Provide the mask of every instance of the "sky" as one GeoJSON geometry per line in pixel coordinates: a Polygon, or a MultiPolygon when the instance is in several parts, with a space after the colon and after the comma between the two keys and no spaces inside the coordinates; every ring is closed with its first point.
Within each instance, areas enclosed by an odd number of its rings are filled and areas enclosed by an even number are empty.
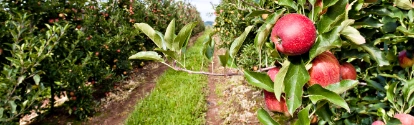
{"type": "Polygon", "coordinates": [[[188,0],[192,5],[196,6],[197,10],[199,11],[201,16],[204,22],[205,21],[213,21],[214,23],[215,17],[214,15],[208,15],[208,13],[213,13],[214,11],[213,7],[211,3],[214,3],[212,4],[216,5],[220,3],[220,0],[188,0]]]}

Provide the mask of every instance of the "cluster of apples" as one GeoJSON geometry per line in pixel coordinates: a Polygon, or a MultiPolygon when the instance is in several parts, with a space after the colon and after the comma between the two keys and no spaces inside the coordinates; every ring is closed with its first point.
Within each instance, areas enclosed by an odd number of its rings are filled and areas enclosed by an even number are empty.
{"type": "MultiPolygon", "coordinates": [[[[281,53],[285,55],[292,56],[296,56],[307,53],[311,48],[315,41],[317,36],[316,29],[313,23],[310,19],[303,15],[294,13],[283,15],[278,21],[277,21],[272,30],[271,36],[271,40],[275,43],[275,48],[281,53]]],[[[348,79],[355,80],[357,76],[355,67],[351,64],[347,62],[340,64],[336,56],[329,51],[325,51],[316,57],[312,61],[312,68],[309,69],[310,80],[308,81],[308,85],[310,86],[315,84],[319,84],[323,87],[339,82],[342,79],[348,79]]],[[[280,101],[276,100],[274,93],[264,90],[265,102],[267,107],[270,111],[283,113],[289,116],[285,100],[282,97],[280,101]]],[[[279,71],[281,67],[276,67],[267,71],[267,75],[274,81],[276,75],[279,71]]]]}

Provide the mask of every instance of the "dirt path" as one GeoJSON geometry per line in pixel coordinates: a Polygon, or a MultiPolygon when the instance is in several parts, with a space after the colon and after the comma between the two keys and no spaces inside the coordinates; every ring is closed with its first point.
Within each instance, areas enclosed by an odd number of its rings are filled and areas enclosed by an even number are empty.
{"type": "MultiPolygon", "coordinates": [[[[206,124],[210,125],[233,124],[243,124],[254,125],[259,124],[256,114],[257,109],[263,105],[263,98],[261,95],[261,90],[255,88],[251,86],[246,83],[243,76],[209,76],[208,80],[209,80],[208,86],[209,90],[207,98],[208,109],[206,117],[206,124]]],[[[214,73],[237,72],[237,70],[228,68],[226,72],[223,67],[220,66],[218,55],[221,55],[225,53],[225,49],[217,49],[214,53],[213,66],[214,73]]],[[[215,36],[216,46],[220,43],[219,37],[215,36]]],[[[212,67],[210,63],[210,72],[212,71],[212,67]]]]}

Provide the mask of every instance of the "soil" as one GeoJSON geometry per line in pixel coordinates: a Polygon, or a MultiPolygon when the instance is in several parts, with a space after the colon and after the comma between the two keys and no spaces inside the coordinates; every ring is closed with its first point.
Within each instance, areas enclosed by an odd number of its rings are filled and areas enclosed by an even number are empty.
{"type": "MultiPolygon", "coordinates": [[[[263,96],[261,96],[261,90],[258,89],[247,84],[243,76],[209,76],[208,80],[209,80],[208,84],[209,90],[207,98],[208,110],[206,116],[206,124],[211,125],[232,124],[245,125],[256,125],[260,124],[256,116],[257,109],[263,106],[263,96]]],[[[226,69],[220,65],[218,55],[223,55],[226,51],[223,49],[216,48],[213,59],[213,68],[210,64],[210,72],[218,73],[239,72],[235,69],[226,69]]],[[[220,44],[220,40],[216,35],[215,37],[216,45],[220,44]]]]}

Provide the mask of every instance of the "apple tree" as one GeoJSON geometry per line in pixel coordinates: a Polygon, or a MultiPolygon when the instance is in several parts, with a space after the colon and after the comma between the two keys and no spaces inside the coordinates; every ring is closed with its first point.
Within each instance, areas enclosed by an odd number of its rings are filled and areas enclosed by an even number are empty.
{"type": "Polygon", "coordinates": [[[281,113],[294,118],[294,124],[370,124],[374,122],[392,124],[414,122],[411,115],[414,114],[411,109],[414,105],[411,86],[414,85],[413,56],[412,29],[414,18],[414,6],[412,1],[406,0],[279,0],[264,0],[254,1],[242,0],[237,2],[224,0],[216,9],[215,13],[217,17],[214,30],[204,42],[205,46],[204,52],[207,58],[211,59],[216,43],[212,38],[215,34],[220,34],[222,47],[228,49],[224,55],[219,55],[220,64],[225,67],[235,68],[242,72],[222,74],[187,70],[183,64],[183,55],[189,35],[194,23],[187,24],[177,35],[174,31],[174,21],[171,22],[165,32],[164,37],[157,35],[158,32],[145,23],[136,23],[135,27],[144,32],[159,47],[153,51],[143,51],[131,56],[129,59],[156,60],[176,70],[207,75],[244,75],[248,83],[262,89],[265,97],[266,108],[257,110],[257,117],[262,124],[278,124],[286,121],[275,121],[268,111],[281,113]],[[252,64],[239,65],[240,58],[246,51],[240,51],[249,46],[255,48],[247,50],[255,51],[259,59],[254,65],[258,64],[258,68],[251,68],[252,64]]]}

